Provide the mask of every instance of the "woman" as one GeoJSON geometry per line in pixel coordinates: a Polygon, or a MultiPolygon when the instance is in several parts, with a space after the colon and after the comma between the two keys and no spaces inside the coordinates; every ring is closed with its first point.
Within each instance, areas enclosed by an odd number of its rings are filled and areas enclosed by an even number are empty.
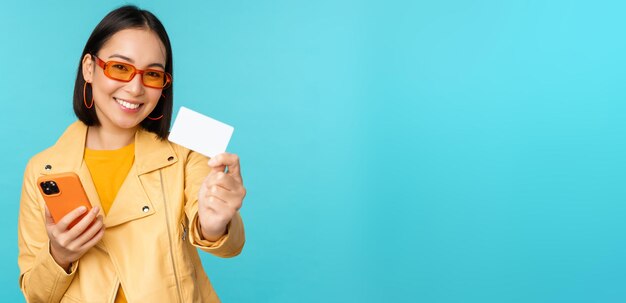
{"type": "Polygon", "coordinates": [[[196,247],[220,257],[232,257],[240,253],[244,244],[243,224],[238,211],[245,195],[237,155],[224,153],[210,159],[166,140],[172,115],[172,52],[168,36],[160,21],[150,12],[126,5],[111,12],[96,26],[83,51],[76,78],[73,105],[79,121],[71,124],[55,145],[34,156],[27,165],[23,185],[18,226],[20,286],[28,302],[220,302],[201,265],[196,247]],[[77,224],[68,229],[69,224],[86,212],[84,208],[77,208],[57,222],[53,220],[37,188],[36,179],[41,175],[74,171],[80,178],[93,207],[77,224]]]}

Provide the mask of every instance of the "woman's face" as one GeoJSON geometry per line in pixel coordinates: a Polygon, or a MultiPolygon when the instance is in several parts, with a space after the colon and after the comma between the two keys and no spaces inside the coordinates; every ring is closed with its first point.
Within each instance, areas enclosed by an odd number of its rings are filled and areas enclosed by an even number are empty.
{"type": "MultiPolygon", "coordinates": [[[[87,54],[83,59],[83,74],[85,81],[91,83],[96,113],[103,128],[131,129],[136,128],[152,111],[158,103],[162,93],[162,89],[143,86],[141,74],[136,74],[130,82],[124,82],[108,78],[101,67],[97,65],[94,58],[87,54]]],[[[155,33],[146,29],[126,29],[116,33],[105,43],[96,56],[105,62],[112,60],[133,64],[138,70],[151,69],[163,70],[166,63],[166,51],[163,44],[155,33]]]]}

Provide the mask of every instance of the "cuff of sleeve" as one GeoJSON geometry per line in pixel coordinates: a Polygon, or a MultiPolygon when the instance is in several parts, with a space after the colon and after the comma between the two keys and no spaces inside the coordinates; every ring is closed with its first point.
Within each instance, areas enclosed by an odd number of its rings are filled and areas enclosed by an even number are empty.
{"type": "Polygon", "coordinates": [[[240,214],[237,212],[229,224],[228,223],[226,234],[216,241],[214,242],[203,239],[200,234],[201,233],[199,225],[197,212],[194,216],[190,226],[189,238],[192,245],[216,256],[224,258],[228,258],[233,257],[241,253],[242,250],[245,243],[245,236],[243,224],[240,214]]]}
{"type": "Polygon", "coordinates": [[[196,213],[190,225],[190,230],[189,235],[191,243],[195,246],[202,249],[215,248],[219,247],[227,240],[229,235],[230,223],[228,224],[226,233],[216,241],[211,241],[207,240],[202,237],[200,227],[198,214],[196,213]]]}
{"type": "Polygon", "coordinates": [[[77,270],[78,264],[79,261],[73,262],[70,268],[70,273],[68,273],[60,266],[59,266],[51,255],[49,241],[40,251],[36,258],[34,268],[40,268],[36,273],[38,283],[32,283],[39,285],[35,287],[44,289],[48,291],[51,297],[60,299],[70,285],[77,270]]]}
{"type": "Polygon", "coordinates": [[[78,260],[72,263],[70,268],[70,272],[68,273],[59,265],[55,261],[50,252],[50,243],[48,242],[44,248],[40,252],[35,263],[39,263],[45,267],[49,272],[59,276],[62,278],[65,277],[72,277],[75,273],[78,266],[78,260]]]}

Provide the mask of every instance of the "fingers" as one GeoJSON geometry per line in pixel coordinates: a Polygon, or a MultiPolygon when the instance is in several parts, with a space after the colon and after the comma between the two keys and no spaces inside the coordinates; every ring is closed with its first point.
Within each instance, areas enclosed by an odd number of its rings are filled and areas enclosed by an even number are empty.
{"type": "Polygon", "coordinates": [[[54,225],[54,219],[53,219],[47,206],[48,205],[45,205],[45,209],[46,225],[54,225]]]}
{"type": "Polygon", "coordinates": [[[243,189],[243,186],[232,178],[232,176],[229,176],[225,173],[219,172],[221,173],[212,173],[208,175],[205,179],[202,184],[199,192],[200,196],[205,197],[215,196],[227,200],[231,195],[231,193],[235,193],[239,192],[239,189],[243,189]]]}
{"type": "Polygon", "coordinates": [[[239,157],[235,154],[225,153],[221,153],[210,159],[209,164],[214,170],[219,171],[223,171],[223,166],[228,167],[228,173],[232,175],[237,179],[241,180],[240,168],[240,164],[239,157]]]}
{"type": "Polygon", "coordinates": [[[230,190],[216,184],[210,185],[205,184],[201,194],[210,204],[219,203],[227,205],[235,210],[239,210],[241,207],[243,198],[245,195],[245,189],[242,187],[236,190],[230,190]]]}
{"type": "Polygon", "coordinates": [[[224,165],[217,165],[215,166],[211,166],[211,173],[218,172],[225,172],[226,166],[224,165]]]}
{"type": "Polygon", "coordinates": [[[215,239],[224,233],[227,225],[241,208],[246,192],[241,178],[240,169],[239,157],[234,154],[223,153],[217,155],[210,160],[208,164],[212,169],[201,185],[199,191],[199,209],[200,223],[204,237],[215,239]],[[228,168],[228,172],[224,172],[224,168],[228,168]]]}
{"type": "Polygon", "coordinates": [[[209,174],[203,183],[201,190],[202,193],[210,192],[212,188],[217,187],[221,188],[230,193],[229,195],[225,196],[217,196],[230,202],[233,199],[238,200],[242,200],[246,194],[246,190],[241,183],[232,176],[225,173],[218,172],[220,173],[209,174]]]}
{"type": "Polygon", "coordinates": [[[208,177],[205,179],[204,186],[209,187],[213,185],[218,185],[228,190],[234,190],[241,186],[241,183],[239,182],[232,176],[222,172],[217,172],[215,173],[210,173],[208,177]]]}
{"type": "Polygon", "coordinates": [[[75,241],[77,246],[83,248],[81,247],[85,247],[88,242],[99,233],[104,230],[104,227],[103,220],[102,216],[98,216],[93,222],[93,224],[88,227],[88,229],[83,232],[75,241]]]}
{"type": "Polygon", "coordinates": [[[60,221],[56,223],[57,227],[61,229],[62,230],[66,230],[69,225],[76,219],[85,213],[87,209],[83,206],[81,206],[73,210],[63,217],[60,221]]]}
{"type": "Polygon", "coordinates": [[[50,251],[53,257],[58,264],[64,266],[78,259],[90,248],[96,244],[102,239],[105,229],[102,216],[97,216],[100,207],[95,207],[90,211],[86,213],[86,207],[79,207],[66,215],[56,224],[52,223],[48,228],[48,233],[50,240],[50,251]],[[77,218],[81,218],[71,229],[67,229],[68,225],[77,220],[77,218]]]}
{"type": "Polygon", "coordinates": [[[106,228],[102,227],[93,238],[92,238],[81,247],[81,249],[87,249],[92,247],[96,245],[102,238],[104,234],[105,229],[106,228]]]}
{"type": "Polygon", "coordinates": [[[77,237],[83,233],[95,219],[99,211],[99,207],[96,206],[91,209],[84,217],[69,230],[69,235],[73,238],[77,237]]]}
{"type": "Polygon", "coordinates": [[[213,216],[219,216],[221,220],[225,220],[232,217],[237,209],[230,205],[225,201],[218,198],[214,196],[211,196],[207,198],[208,202],[204,207],[213,213],[213,216]]]}

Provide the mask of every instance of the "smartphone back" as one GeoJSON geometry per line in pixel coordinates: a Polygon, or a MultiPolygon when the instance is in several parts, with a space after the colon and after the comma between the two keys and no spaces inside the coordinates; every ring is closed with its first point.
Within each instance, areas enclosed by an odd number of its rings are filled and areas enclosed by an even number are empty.
{"type": "MultiPolygon", "coordinates": [[[[38,187],[51,214],[55,222],[59,222],[64,216],[73,210],[81,206],[85,206],[89,211],[92,207],[85,192],[79,177],[73,172],[67,173],[63,173],[47,175],[39,177],[37,181],[38,187]]],[[[68,227],[68,230],[75,225],[87,212],[72,222],[68,227]]]]}

